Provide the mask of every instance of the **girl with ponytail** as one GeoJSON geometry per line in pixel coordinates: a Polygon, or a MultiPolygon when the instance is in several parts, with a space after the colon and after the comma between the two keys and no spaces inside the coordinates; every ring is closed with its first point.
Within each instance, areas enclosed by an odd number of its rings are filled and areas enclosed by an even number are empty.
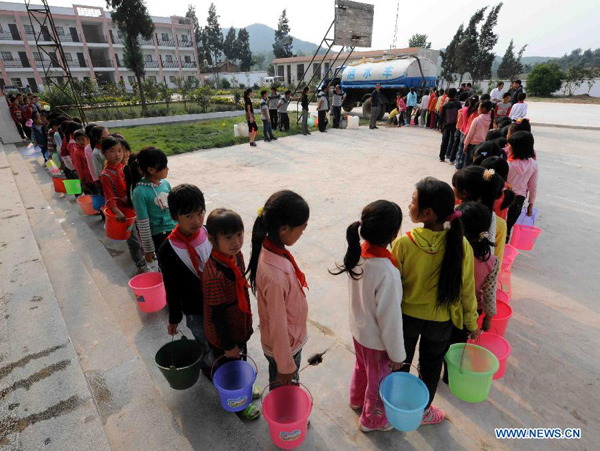
{"type": "Polygon", "coordinates": [[[250,285],[258,301],[258,307],[262,347],[269,364],[269,382],[286,385],[299,378],[298,370],[300,365],[302,348],[307,340],[307,320],[308,306],[304,290],[308,288],[305,276],[286,247],[294,245],[307,227],[310,212],[307,202],[299,195],[287,189],[273,194],[259,211],[252,232],[252,252],[248,269],[250,285]]]}
{"type": "Polygon", "coordinates": [[[362,432],[379,431],[389,431],[393,429],[387,419],[382,399],[379,395],[379,382],[391,372],[401,370],[406,355],[403,338],[401,305],[402,297],[402,284],[396,263],[387,248],[398,235],[402,220],[401,208],[395,203],[383,200],[378,200],[367,205],[362,212],[361,219],[349,225],[346,234],[348,246],[343,265],[337,267],[337,271],[331,273],[335,275],[348,273],[350,305],[350,327],[353,337],[356,361],[350,385],[350,407],[355,410],[363,409],[358,423],[362,432]]]}
{"type": "MultiPolygon", "coordinates": [[[[462,202],[473,201],[481,203],[493,212],[495,201],[501,197],[505,186],[505,180],[493,169],[487,169],[480,166],[470,166],[457,171],[453,176],[452,183],[454,187],[454,191],[457,201],[462,202]]],[[[497,258],[502,260],[506,243],[507,229],[507,224],[505,220],[493,213],[488,232],[495,244],[493,251],[497,258]]]]}
{"type": "MultiPolygon", "coordinates": [[[[429,176],[417,183],[409,209],[409,214],[413,223],[423,223],[423,227],[418,227],[393,242],[392,253],[398,263],[398,268],[402,276],[403,297],[402,301],[403,327],[407,363],[412,363],[417,343],[420,336],[419,361],[420,375],[429,390],[430,398],[423,416],[422,424],[438,424],[446,417],[444,411],[432,405],[441,373],[444,356],[449,346],[453,325],[459,329],[466,328],[474,339],[481,333],[477,325],[477,301],[475,293],[473,251],[469,243],[464,237],[460,219],[461,213],[454,211],[455,198],[452,188],[446,183],[429,176]]],[[[409,371],[411,367],[405,366],[402,371],[409,371]]]]}

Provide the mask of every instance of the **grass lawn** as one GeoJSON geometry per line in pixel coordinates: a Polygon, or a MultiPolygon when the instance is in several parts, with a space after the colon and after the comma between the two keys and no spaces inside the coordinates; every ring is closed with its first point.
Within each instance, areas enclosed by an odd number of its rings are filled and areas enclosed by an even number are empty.
{"type": "MultiPolygon", "coordinates": [[[[88,122],[112,120],[136,118],[142,117],[141,112],[141,105],[134,105],[132,106],[106,107],[89,108],[85,110],[86,118],[88,122]]],[[[151,117],[156,116],[170,116],[188,114],[195,114],[203,112],[197,104],[189,101],[186,109],[183,102],[172,102],[167,110],[165,103],[148,104],[148,110],[151,117]]],[[[230,111],[243,109],[242,107],[233,105],[212,104],[207,107],[207,113],[218,111],[230,111]]],[[[74,111],[72,115],[78,115],[74,111]]]]}
{"type": "MultiPolygon", "coordinates": [[[[146,146],[153,146],[162,150],[168,155],[174,155],[202,149],[206,149],[227,147],[248,142],[248,138],[234,138],[233,124],[246,122],[243,117],[207,120],[189,123],[144,126],[121,128],[111,128],[109,132],[122,134],[126,139],[135,153],[146,146]]],[[[295,127],[295,114],[290,114],[291,127],[288,132],[275,132],[276,137],[280,138],[300,133],[300,127],[295,127]]],[[[263,140],[263,133],[262,124],[259,118],[259,133],[256,141],[263,140]]],[[[361,118],[359,124],[364,125],[368,124],[368,120],[361,118]]],[[[311,131],[319,133],[316,127],[310,127],[311,131]]]]}

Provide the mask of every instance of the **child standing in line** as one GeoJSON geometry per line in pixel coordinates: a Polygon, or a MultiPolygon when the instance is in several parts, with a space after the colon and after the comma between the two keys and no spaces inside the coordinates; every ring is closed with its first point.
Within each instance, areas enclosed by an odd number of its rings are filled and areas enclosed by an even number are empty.
{"type": "Polygon", "coordinates": [[[169,335],[176,335],[179,324],[185,314],[187,326],[202,349],[201,360],[201,366],[206,375],[214,360],[211,355],[210,348],[204,332],[204,306],[202,284],[202,278],[205,266],[210,256],[212,249],[206,229],[203,225],[206,210],[204,196],[198,187],[188,184],[182,184],[175,187],[168,195],[169,212],[172,218],[178,224],[157,252],[158,261],[163,276],[169,310],[167,331],[169,335]]]}
{"type": "Polygon", "coordinates": [[[41,114],[35,111],[32,116],[33,123],[31,129],[31,135],[32,143],[36,146],[40,147],[43,158],[44,156],[44,161],[46,162],[48,158],[47,155],[47,133],[43,127],[41,114]]]}
{"type": "Polygon", "coordinates": [[[168,197],[171,187],[166,178],[168,174],[168,163],[167,156],[160,150],[153,147],[148,147],[139,151],[138,162],[143,177],[135,187],[132,200],[137,217],[137,223],[144,251],[144,256],[147,263],[153,263],[156,259],[156,252],[167,238],[176,225],[169,212],[168,197]]]}
{"type": "Polygon", "coordinates": [[[346,234],[348,246],[343,265],[338,267],[338,271],[331,274],[338,275],[347,272],[350,303],[350,328],[352,332],[356,359],[350,386],[350,405],[353,410],[362,410],[359,422],[360,430],[364,432],[394,430],[387,419],[383,402],[379,394],[379,383],[392,371],[401,370],[406,355],[403,336],[401,303],[402,299],[402,283],[396,262],[387,248],[398,235],[402,220],[401,208],[393,202],[379,200],[369,204],[363,209],[360,221],[353,222],[347,229],[346,234]],[[361,237],[365,240],[361,245],[361,237]]]}
{"type": "Polygon", "coordinates": [[[460,101],[455,98],[457,93],[455,88],[450,88],[448,91],[448,102],[441,108],[440,115],[441,119],[440,120],[442,132],[442,138],[439,156],[440,162],[445,162],[446,157],[450,160],[450,164],[454,164],[455,154],[453,156],[454,140],[456,129],[458,113],[461,110],[462,106],[460,101]]]}
{"type": "Polygon", "coordinates": [[[432,89],[428,104],[429,120],[428,128],[435,128],[435,107],[437,103],[437,93],[435,89],[432,89]]]}
{"type": "Polygon", "coordinates": [[[396,107],[398,114],[398,127],[404,126],[406,113],[407,108],[401,92],[396,93],[396,107]]]}
{"type": "MultiPolygon", "coordinates": [[[[481,203],[470,201],[461,203],[456,210],[462,213],[460,220],[463,225],[464,233],[472,248],[474,257],[474,268],[475,290],[477,301],[477,314],[485,313],[481,329],[487,332],[490,328],[492,318],[497,313],[496,306],[496,296],[497,280],[501,262],[490,250],[494,245],[491,241],[487,230],[491,219],[491,211],[481,203]]],[[[451,344],[467,342],[469,333],[465,328],[459,329],[453,326],[451,344]]],[[[443,379],[447,385],[448,377],[447,367],[444,361],[445,369],[443,379]]]]}
{"type": "Polygon", "coordinates": [[[73,147],[73,153],[72,157],[74,166],[82,184],[84,192],[91,194],[95,194],[96,192],[95,185],[88,167],[85,152],[85,148],[89,142],[88,138],[83,129],[75,131],[74,136],[73,134],[76,143],[73,147]]]}
{"type": "Polygon", "coordinates": [[[457,123],[457,128],[461,131],[459,146],[457,150],[456,163],[455,168],[458,170],[463,168],[465,164],[466,156],[464,152],[464,140],[473,121],[478,116],[478,106],[479,98],[476,96],[469,98],[459,112],[457,123]]]}
{"type": "Polygon", "coordinates": [[[21,138],[26,141],[27,136],[25,133],[23,125],[23,112],[21,108],[17,99],[13,97],[9,98],[10,113],[13,120],[21,138]]]}
{"type": "Polygon", "coordinates": [[[509,117],[512,105],[511,101],[511,96],[508,92],[504,93],[502,102],[497,103],[495,107],[495,117],[509,117]]]}
{"type": "Polygon", "coordinates": [[[482,161],[481,166],[485,169],[493,169],[504,181],[504,185],[501,196],[494,203],[494,208],[493,212],[499,217],[506,221],[507,219],[508,209],[512,204],[516,197],[511,186],[507,181],[509,170],[509,165],[507,161],[501,157],[494,156],[488,157],[482,161]]]}
{"type": "MultiPolygon", "coordinates": [[[[212,245],[212,252],[206,263],[202,277],[202,286],[204,297],[204,321],[206,338],[213,352],[218,366],[237,359],[247,359],[247,344],[253,332],[252,325],[252,316],[248,289],[249,285],[244,275],[245,267],[243,255],[241,251],[244,239],[244,226],[241,218],[236,212],[221,208],[212,211],[208,217],[206,224],[209,239],[212,245]]],[[[241,412],[242,417],[252,421],[260,416],[260,410],[250,403],[247,408],[241,412]]],[[[258,387],[254,385],[252,398],[256,399],[261,396],[258,387]]]]}
{"type": "Polygon", "coordinates": [[[101,191],[100,175],[104,169],[105,159],[102,153],[101,148],[102,140],[108,136],[109,132],[107,128],[100,126],[94,126],[91,130],[89,135],[90,139],[89,149],[91,150],[88,154],[86,151],[86,157],[90,173],[95,184],[100,186],[100,193],[101,191]]]}
{"type": "Polygon", "coordinates": [[[285,95],[281,97],[278,103],[278,108],[279,120],[278,118],[279,131],[289,131],[290,125],[289,121],[288,108],[289,104],[291,100],[291,91],[286,89],[285,95]]]}
{"type": "MultiPolygon", "coordinates": [[[[102,142],[102,151],[106,159],[107,163],[100,177],[106,208],[111,210],[114,214],[117,221],[122,222],[126,221],[126,217],[120,208],[129,208],[127,192],[127,184],[124,172],[124,167],[122,162],[124,153],[121,141],[113,137],[105,137],[102,142]]],[[[136,227],[134,223],[131,236],[127,241],[131,257],[136,265],[138,275],[150,271],[145,261],[143,251],[141,248],[139,235],[136,227]]]]}
{"type": "Polygon", "coordinates": [[[254,111],[252,100],[253,96],[253,90],[248,87],[244,93],[244,100],[245,114],[249,130],[249,143],[251,147],[256,147],[255,139],[258,132],[258,127],[255,120],[254,111]]]}
{"type": "Polygon", "coordinates": [[[270,114],[268,106],[267,97],[267,91],[263,90],[261,93],[261,99],[260,103],[261,117],[263,124],[264,141],[269,142],[272,140],[277,140],[273,132],[271,125],[271,121],[270,114]]]}
{"type": "Polygon", "coordinates": [[[271,93],[268,98],[268,102],[269,114],[271,121],[271,125],[273,129],[277,129],[278,123],[278,103],[280,98],[275,87],[271,87],[271,93]]]}
{"type": "Polygon", "coordinates": [[[53,161],[59,168],[60,166],[56,144],[54,140],[54,133],[58,130],[57,119],[53,117],[50,121],[46,136],[48,159],[53,161]]]}
{"type": "Polygon", "coordinates": [[[452,180],[456,200],[460,202],[473,201],[482,203],[485,206],[492,212],[492,216],[488,231],[489,235],[494,239],[495,245],[493,250],[495,255],[502,261],[505,247],[506,240],[507,226],[506,221],[496,215],[493,211],[494,204],[497,199],[501,197],[504,186],[504,180],[493,170],[474,165],[467,168],[463,168],[454,174],[452,180]]]}
{"type": "Polygon", "coordinates": [[[440,89],[438,98],[436,104],[435,108],[436,118],[436,124],[435,129],[440,131],[441,127],[441,111],[442,107],[446,104],[448,100],[448,96],[446,92],[442,89],[440,89]]]}
{"type": "Polygon", "coordinates": [[[426,92],[425,95],[422,96],[420,106],[419,127],[425,127],[427,123],[428,107],[430,95],[426,92]]]}
{"type": "MultiPolygon", "coordinates": [[[[417,183],[409,209],[411,220],[415,223],[423,223],[424,227],[419,227],[396,239],[392,246],[392,255],[396,258],[402,278],[403,298],[402,303],[404,339],[408,363],[412,363],[417,343],[420,336],[419,361],[420,374],[429,391],[430,398],[423,415],[422,425],[441,423],[445,416],[444,411],[432,405],[440,377],[443,359],[449,345],[453,326],[470,331],[472,339],[478,337],[481,332],[477,325],[477,301],[475,293],[473,252],[469,243],[463,236],[462,226],[459,220],[461,213],[454,211],[454,194],[449,185],[429,176],[417,183]],[[446,223],[450,224],[449,228],[445,228],[446,223]]],[[[409,372],[410,367],[404,367],[403,371],[409,372]]]]}
{"type": "Polygon", "coordinates": [[[509,162],[508,184],[509,182],[516,195],[516,199],[509,209],[507,220],[507,227],[508,227],[506,240],[508,242],[512,228],[520,215],[527,196],[528,200],[527,216],[532,216],[534,203],[536,198],[539,167],[535,159],[534,144],[534,138],[531,133],[524,131],[517,131],[511,135],[508,141],[509,154],[512,155],[513,160],[509,162]]]}
{"type": "Polygon", "coordinates": [[[509,116],[513,121],[517,121],[518,119],[522,119],[526,117],[528,108],[527,104],[524,102],[526,98],[526,94],[522,91],[518,96],[518,102],[512,106],[509,116]]]}
{"type": "Polygon", "coordinates": [[[492,107],[492,103],[490,100],[486,100],[481,102],[478,109],[478,116],[473,121],[465,137],[464,144],[463,153],[465,153],[465,161],[464,166],[466,167],[471,165],[473,161],[473,152],[476,145],[485,141],[488,132],[490,128],[491,120],[490,114],[492,107]]]}
{"type": "Polygon", "coordinates": [[[298,380],[302,349],[307,340],[307,324],[308,306],[304,290],[308,287],[305,276],[286,247],[294,245],[302,235],[308,224],[309,214],[309,206],[302,197],[292,191],[284,190],[273,194],[260,210],[252,231],[252,252],[248,270],[251,287],[258,301],[258,306],[262,347],[269,364],[269,382],[287,386],[294,380],[298,380]]]}
{"type": "Polygon", "coordinates": [[[61,138],[60,143],[60,158],[62,162],[62,166],[61,167],[65,173],[67,179],[76,179],[77,177],[70,155],[68,148],[68,143],[69,139],[68,132],[68,128],[71,121],[65,120],[59,127],[59,133],[61,138]]]}

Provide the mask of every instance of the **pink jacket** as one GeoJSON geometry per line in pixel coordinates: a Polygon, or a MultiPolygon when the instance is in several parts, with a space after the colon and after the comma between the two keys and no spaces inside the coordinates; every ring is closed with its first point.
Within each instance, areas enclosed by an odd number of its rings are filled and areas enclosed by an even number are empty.
{"type": "Polygon", "coordinates": [[[99,178],[98,174],[96,174],[95,168],[93,162],[93,150],[89,144],[85,147],[85,155],[89,171],[93,181],[95,182],[99,180],[99,178]]]}
{"type": "Polygon", "coordinates": [[[263,248],[260,253],[256,278],[258,308],[262,346],[266,355],[274,358],[277,364],[278,371],[283,374],[289,374],[295,372],[297,368],[292,357],[303,347],[307,340],[307,328],[308,304],[291,262],[284,257],[269,251],[263,248]]]}
{"type": "Polygon", "coordinates": [[[509,172],[507,181],[512,187],[513,192],[517,195],[527,197],[527,193],[529,193],[529,203],[532,204],[535,202],[536,196],[538,176],[539,167],[537,161],[533,159],[522,160],[516,159],[509,162],[509,172]]]}
{"type": "Polygon", "coordinates": [[[468,145],[476,145],[481,143],[485,141],[488,132],[490,128],[491,118],[490,113],[482,114],[475,118],[472,123],[470,128],[464,141],[464,145],[465,149],[468,145]]]}

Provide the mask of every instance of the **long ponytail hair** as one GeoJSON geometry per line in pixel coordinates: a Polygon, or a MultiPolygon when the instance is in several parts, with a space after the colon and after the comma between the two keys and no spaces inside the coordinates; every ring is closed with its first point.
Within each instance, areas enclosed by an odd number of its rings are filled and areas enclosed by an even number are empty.
{"type": "Polygon", "coordinates": [[[360,237],[372,244],[383,247],[387,247],[399,232],[402,221],[402,212],[400,207],[395,203],[384,200],[378,200],[369,204],[363,209],[360,221],[356,221],[349,225],[346,232],[346,237],[348,244],[348,248],[344,258],[343,265],[337,265],[337,271],[328,271],[333,275],[338,275],[347,272],[349,276],[355,280],[361,279],[362,271],[358,272],[354,271],[359,262],[361,251],[360,237]]]}
{"type": "MultiPolygon", "coordinates": [[[[497,174],[506,182],[509,171],[509,166],[506,160],[500,157],[488,157],[482,161],[481,166],[487,169],[494,169],[497,174]]],[[[516,199],[516,195],[510,188],[503,187],[502,192],[504,196],[500,209],[503,210],[510,207],[516,199]]]]}
{"type": "Polygon", "coordinates": [[[450,226],[446,234],[446,247],[443,259],[438,272],[439,276],[437,290],[436,308],[449,308],[460,300],[462,284],[462,272],[464,253],[462,224],[455,216],[453,220],[455,197],[452,188],[446,183],[432,177],[427,177],[417,183],[416,188],[418,195],[418,208],[420,213],[429,207],[437,217],[437,222],[443,224],[450,220],[450,226]]]}
{"type": "Polygon", "coordinates": [[[453,185],[463,197],[462,201],[472,201],[481,202],[493,212],[494,202],[501,196],[505,181],[494,170],[472,165],[462,169],[454,173],[452,180],[453,185]]]}
{"type": "Polygon", "coordinates": [[[468,202],[463,202],[455,208],[462,213],[460,220],[462,222],[465,236],[471,245],[475,258],[483,262],[488,261],[492,253],[490,248],[495,247],[494,238],[489,236],[488,231],[492,216],[492,212],[482,204],[477,202],[470,201],[468,202]]]}
{"type": "Polygon", "coordinates": [[[296,193],[289,190],[282,190],[271,195],[265,204],[260,213],[255,221],[252,232],[252,247],[251,256],[247,271],[249,275],[249,281],[253,292],[256,296],[256,278],[259,258],[262,248],[264,239],[268,236],[274,244],[284,247],[279,238],[279,231],[282,226],[296,227],[304,225],[309,220],[310,210],[308,204],[301,196],[296,193]]]}

